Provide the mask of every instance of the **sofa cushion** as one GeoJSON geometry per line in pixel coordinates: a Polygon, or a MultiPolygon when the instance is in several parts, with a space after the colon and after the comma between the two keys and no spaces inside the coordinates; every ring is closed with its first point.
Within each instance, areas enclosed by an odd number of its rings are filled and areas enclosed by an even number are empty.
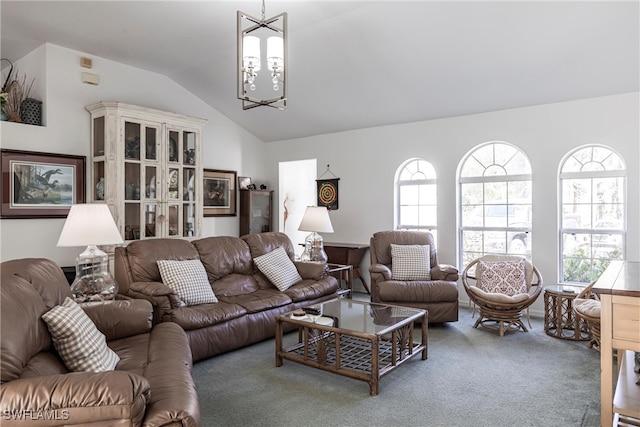
{"type": "Polygon", "coordinates": [[[72,297],[70,287],[66,278],[61,268],[54,262],[48,259],[40,258],[25,258],[6,261],[2,263],[2,273],[15,275],[25,279],[40,296],[48,310],[62,303],[66,297],[72,297]]]}
{"type": "Polygon", "coordinates": [[[295,251],[292,243],[289,237],[285,233],[279,232],[267,232],[263,233],[254,233],[241,236],[241,239],[245,241],[249,247],[252,258],[254,258],[268,253],[280,247],[282,247],[292,261],[295,259],[295,251]]]}
{"type": "MultiPolygon", "coordinates": [[[[180,239],[170,239],[148,239],[133,241],[123,248],[128,262],[127,268],[130,282],[160,282],[161,278],[157,263],[158,260],[185,260],[198,259],[199,257],[197,250],[189,241],[180,239]]],[[[121,289],[122,293],[128,291],[128,286],[127,289],[121,289]]]]}
{"type": "Polygon", "coordinates": [[[227,236],[215,236],[200,239],[192,242],[199,254],[200,259],[205,267],[210,282],[213,283],[218,280],[232,274],[240,274],[251,275],[254,270],[251,253],[249,247],[245,241],[237,237],[227,236]]]}
{"type": "Polygon", "coordinates": [[[281,291],[284,291],[296,283],[300,282],[302,279],[290,258],[282,247],[279,247],[270,252],[255,258],[254,261],[259,270],[281,291]]]}
{"type": "Polygon", "coordinates": [[[312,300],[333,294],[338,290],[339,286],[337,280],[331,276],[318,281],[314,280],[304,279],[300,282],[288,288],[285,292],[291,299],[294,302],[312,300]]]}
{"type": "Polygon", "coordinates": [[[444,281],[409,281],[411,282],[389,280],[391,281],[378,282],[378,292],[382,301],[393,303],[414,302],[415,303],[423,303],[427,301],[431,303],[444,302],[452,302],[458,300],[458,290],[456,282],[444,281]]]}
{"type": "Polygon", "coordinates": [[[14,380],[23,376],[23,371],[40,352],[46,352],[51,346],[50,334],[44,322],[40,320],[43,313],[47,311],[45,304],[38,293],[29,282],[22,278],[12,274],[5,274],[3,267],[0,287],[2,307],[0,311],[1,340],[0,345],[0,357],[1,361],[0,372],[2,382],[14,380]]]}
{"type": "Polygon", "coordinates": [[[526,277],[526,263],[524,259],[510,261],[479,261],[478,266],[477,287],[488,293],[497,293],[512,296],[528,292],[526,277]]]}
{"type": "Polygon", "coordinates": [[[175,291],[181,299],[188,306],[200,304],[213,303],[218,301],[214,293],[208,280],[204,266],[199,259],[178,261],[172,260],[158,260],[157,262],[163,283],[175,291]]]}
{"type": "Polygon", "coordinates": [[[392,266],[392,280],[431,280],[430,267],[430,245],[403,245],[391,244],[392,266]]]}
{"type": "Polygon", "coordinates": [[[183,307],[169,310],[164,316],[162,320],[165,322],[174,322],[181,326],[186,331],[204,328],[226,322],[236,318],[244,316],[248,311],[238,304],[228,303],[219,299],[219,302],[212,304],[204,304],[188,307],[183,307]]]}
{"type": "Polygon", "coordinates": [[[225,302],[237,304],[245,308],[248,313],[255,313],[269,310],[273,308],[280,307],[290,304],[292,301],[290,297],[284,293],[272,288],[270,289],[262,289],[250,294],[241,295],[224,298],[225,302]]]}
{"type": "Polygon", "coordinates": [[[107,346],[105,336],[99,332],[93,323],[77,303],[67,297],[62,305],[53,308],[41,316],[47,324],[56,349],[66,365],[70,370],[78,372],[101,372],[113,370],[119,362],[119,356],[107,346]]]}
{"type": "Polygon", "coordinates": [[[253,274],[249,275],[233,273],[211,282],[211,286],[218,297],[225,296],[231,296],[245,294],[254,292],[259,289],[258,283],[253,274]]]}

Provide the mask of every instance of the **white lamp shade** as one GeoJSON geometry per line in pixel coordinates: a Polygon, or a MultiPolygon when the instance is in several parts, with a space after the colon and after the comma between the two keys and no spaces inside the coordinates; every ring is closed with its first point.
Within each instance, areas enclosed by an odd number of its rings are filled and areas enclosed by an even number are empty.
{"type": "Polygon", "coordinates": [[[260,60],[260,39],[255,36],[245,36],[243,39],[243,67],[248,68],[250,62],[253,67],[253,71],[259,71],[261,67],[260,60]]]}
{"type": "Polygon", "coordinates": [[[298,229],[298,230],[302,231],[319,232],[330,233],[334,232],[330,219],[327,208],[325,207],[308,206],[298,229]]]}
{"type": "Polygon", "coordinates": [[[284,48],[283,43],[283,38],[274,36],[267,39],[267,58],[269,69],[273,70],[276,65],[279,69],[283,67],[284,48]]]}
{"type": "Polygon", "coordinates": [[[121,244],[123,240],[110,211],[106,204],[78,204],[72,206],[63,227],[57,246],[62,247],[121,244]]]}

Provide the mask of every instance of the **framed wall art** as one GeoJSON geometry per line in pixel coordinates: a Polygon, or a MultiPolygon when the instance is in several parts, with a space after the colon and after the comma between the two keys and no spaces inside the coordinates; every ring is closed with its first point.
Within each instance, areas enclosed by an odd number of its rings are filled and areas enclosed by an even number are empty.
{"type": "Polygon", "coordinates": [[[236,216],[236,189],[237,175],[236,171],[203,169],[203,217],[222,216],[236,216]]]}
{"type": "Polygon", "coordinates": [[[85,202],[85,156],[78,156],[4,149],[0,151],[1,159],[1,193],[2,203],[0,213],[1,218],[59,218],[66,217],[72,205],[85,202]]]}

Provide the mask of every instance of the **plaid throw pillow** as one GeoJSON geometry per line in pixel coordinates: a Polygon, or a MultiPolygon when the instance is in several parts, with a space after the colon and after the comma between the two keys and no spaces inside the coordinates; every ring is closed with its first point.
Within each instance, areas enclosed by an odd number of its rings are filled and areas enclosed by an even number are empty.
{"type": "Polygon", "coordinates": [[[217,303],[218,300],[214,293],[208,280],[205,268],[200,260],[195,259],[193,260],[158,260],[157,263],[163,283],[173,289],[187,306],[210,303],[217,303]]]}
{"type": "Polygon", "coordinates": [[[278,248],[268,253],[255,258],[254,262],[259,270],[282,292],[302,280],[295,266],[282,246],[278,248]]]}
{"type": "Polygon", "coordinates": [[[430,269],[430,245],[403,245],[391,244],[392,266],[392,280],[431,280],[430,269]]]}
{"type": "Polygon", "coordinates": [[[102,372],[114,370],[120,359],[118,355],[107,346],[105,337],[98,329],[81,307],[68,296],[62,305],[58,305],[42,315],[42,318],[45,322],[51,334],[54,345],[64,363],[70,371],[79,372],[102,372]]]}
{"type": "Polygon", "coordinates": [[[477,287],[486,292],[493,293],[499,293],[511,296],[528,292],[525,271],[526,264],[524,259],[514,261],[479,261],[477,269],[479,273],[477,276],[477,287]]]}

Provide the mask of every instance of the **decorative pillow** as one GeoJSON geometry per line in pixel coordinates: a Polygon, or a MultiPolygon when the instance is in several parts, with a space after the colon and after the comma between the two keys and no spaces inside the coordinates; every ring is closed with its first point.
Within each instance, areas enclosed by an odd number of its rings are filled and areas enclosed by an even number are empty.
{"type": "Polygon", "coordinates": [[[479,261],[477,268],[479,273],[477,276],[477,287],[488,293],[498,293],[511,296],[528,292],[526,277],[526,264],[524,259],[511,261],[479,261]]]}
{"type": "Polygon", "coordinates": [[[183,302],[188,306],[209,303],[217,303],[218,300],[214,293],[208,280],[205,268],[200,260],[196,259],[192,260],[158,260],[157,263],[163,283],[175,291],[183,302]]]}
{"type": "Polygon", "coordinates": [[[392,280],[431,280],[430,267],[430,245],[403,245],[391,244],[392,266],[392,280]]]}
{"type": "Polygon", "coordinates": [[[280,247],[268,253],[255,258],[254,261],[257,267],[280,291],[284,291],[293,285],[302,280],[302,278],[298,272],[294,264],[289,257],[283,247],[280,247]]]}
{"type": "Polygon", "coordinates": [[[68,296],[62,305],[56,306],[41,316],[46,323],[51,334],[54,345],[63,361],[69,370],[77,372],[103,372],[113,370],[120,360],[119,356],[107,346],[105,336],[98,329],[81,307],[68,296]]]}

